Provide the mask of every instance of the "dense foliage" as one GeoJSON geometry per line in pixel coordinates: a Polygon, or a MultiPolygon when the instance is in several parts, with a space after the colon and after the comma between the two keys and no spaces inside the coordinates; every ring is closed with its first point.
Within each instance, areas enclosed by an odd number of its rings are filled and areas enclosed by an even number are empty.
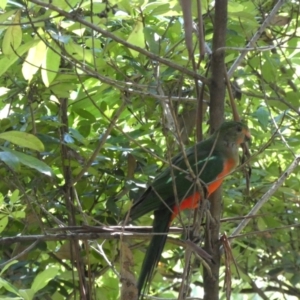
{"type": "MultiPolygon", "coordinates": [[[[202,122],[204,137],[208,135],[209,103],[210,54],[212,46],[214,22],[214,1],[192,1],[192,10],[196,23],[202,18],[206,51],[204,58],[199,53],[200,29],[193,31],[194,68],[186,44],[182,8],[178,0],[168,1],[135,0],[81,1],[8,1],[2,0],[0,4],[1,41],[0,70],[0,175],[0,246],[0,294],[8,299],[82,299],[84,287],[89,299],[118,299],[120,295],[120,240],[91,226],[113,226],[119,224],[137,193],[160,172],[172,156],[180,151],[178,139],[190,146],[196,141],[196,123],[202,122]],[[203,96],[203,115],[199,115],[197,96],[200,88],[203,96]],[[200,18],[197,3],[201,3],[202,13],[200,18]],[[104,236],[95,239],[93,232],[104,236]]],[[[299,112],[300,60],[299,1],[229,0],[225,60],[231,89],[239,115],[248,122],[253,138],[251,145],[251,177],[244,167],[230,176],[223,185],[223,213],[220,233],[230,236],[241,221],[295,159],[300,146],[299,112]],[[247,44],[258,33],[259,38],[244,51],[247,44]],[[268,26],[259,32],[265,21],[268,26]],[[270,16],[276,4],[279,8],[270,16]]],[[[292,173],[267,201],[238,236],[232,240],[232,252],[236,265],[231,267],[232,299],[300,299],[300,293],[299,168],[293,168],[292,173]]],[[[171,241],[167,245],[161,262],[152,282],[149,294],[162,298],[177,298],[183,272],[185,248],[171,241]]],[[[192,255],[188,294],[199,299],[203,296],[202,264],[192,255]]],[[[126,238],[133,255],[134,270],[137,275],[148,239],[126,238]]],[[[221,259],[220,298],[225,299],[223,284],[227,260],[221,259]]],[[[233,119],[228,93],[225,99],[225,118],[233,119]]],[[[142,218],[134,225],[152,225],[152,219],[151,215],[142,218]]],[[[184,219],[186,225],[192,225],[191,215],[187,212],[184,219]]]]}

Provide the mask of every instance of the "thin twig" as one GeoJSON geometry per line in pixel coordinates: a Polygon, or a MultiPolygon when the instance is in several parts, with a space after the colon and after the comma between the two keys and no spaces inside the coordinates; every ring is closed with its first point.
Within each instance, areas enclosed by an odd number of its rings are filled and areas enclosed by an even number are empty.
{"type": "Polygon", "coordinates": [[[116,122],[120,115],[123,111],[126,106],[124,102],[123,102],[117,110],[112,118],[110,123],[106,130],[106,131],[102,136],[96,148],[93,153],[90,157],[88,161],[85,165],[81,170],[80,172],[72,182],[71,185],[72,185],[81,179],[81,178],[95,160],[99,152],[102,148],[106,141],[110,133],[114,128],[116,122]]]}
{"type": "Polygon", "coordinates": [[[241,52],[240,56],[238,57],[232,65],[228,72],[228,77],[231,78],[234,72],[241,63],[249,51],[249,50],[246,48],[251,47],[250,49],[255,46],[256,41],[258,40],[264,31],[269,25],[271,21],[285,1],[286,0],[279,0],[276,4],[273,9],[264,21],[260,28],[258,30],[252,38],[248,43],[245,50],[241,52]]]}
{"type": "Polygon", "coordinates": [[[184,67],[174,63],[158,55],[152,53],[140,47],[134,45],[122,39],[108,31],[107,31],[100,27],[93,24],[82,18],[74,11],[70,13],[52,4],[37,0],[30,0],[30,2],[57,12],[61,15],[69,19],[88,27],[96,32],[101,34],[106,37],[111,39],[123,45],[127,48],[134,50],[142,54],[155,61],[157,61],[163,64],[194,78],[196,78],[201,81],[205,83],[209,83],[208,79],[195,72],[184,67]]]}
{"type": "Polygon", "coordinates": [[[291,174],[298,165],[300,161],[300,156],[297,156],[291,164],[287,169],[281,176],[281,177],[277,179],[271,187],[262,197],[252,209],[246,216],[238,226],[232,233],[230,236],[231,237],[238,235],[247,225],[251,219],[248,217],[255,215],[260,209],[271,197],[283,183],[287,177],[291,174]]]}
{"type": "Polygon", "coordinates": [[[229,237],[227,238],[230,239],[242,238],[247,237],[253,235],[257,236],[261,235],[265,235],[267,233],[273,232],[286,229],[296,228],[300,227],[300,224],[294,223],[295,224],[291,224],[283,226],[271,228],[269,228],[265,230],[260,230],[248,232],[244,234],[232,235],[229,237]]]}
{"type": "Polygon", "coordinates": [[[6,265],[15,260],[17,260],[23,256],[31,251],[38,243],[38,241],[35,241],[35,242],[21,252],[16,255],[12,258],[8,260],[1,264],[0,265],[0,269],[3,269],[6,265]]]}
{"type": "Polygon", "coordinates": [[[188,274],[190,270],[190,263],[192,252],[193,251],[190,248],[186,249],[184,257],[185,266],[184,267],[183,274],[181,275],[182,279],[181,284],[179,289],[179,293],[178,300],[182,300],[185,299],[185,296],[188,284],[189,283],[185,281],[188,279],[188,274]]]}

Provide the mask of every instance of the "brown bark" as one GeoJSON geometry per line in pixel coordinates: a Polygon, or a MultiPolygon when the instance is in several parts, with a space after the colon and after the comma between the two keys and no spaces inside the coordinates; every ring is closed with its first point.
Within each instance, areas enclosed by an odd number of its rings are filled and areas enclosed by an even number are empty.
{"type": "MultiPolygon", "coordinates": [[[[214,30],[213,39],[213,49],[211,64],[211,71],[212,73],[210,87],[210,118],[211,130],[214,131],[222,122],[224,118],[224,105],[225,91],[224,68],[224,60],[225,54],[223,50],[217,51],[220,47],[225,47],[227,18],[227,0],[217,0],[215,6],[214,30]]],[[[212,278],[204,268],[204,300],[219,300],[219,278],[220,258],[220,254],[219,250],[220,246],[219,237],[220,219],[221,213],[221,195],[222,191],[220,187],[210,198],[211,203],[210,212],[212,217],[212,221],[207,231],[205,245],[205,250],[210,254],[211,254],[215,263],[211,265],[212,278]]]]}

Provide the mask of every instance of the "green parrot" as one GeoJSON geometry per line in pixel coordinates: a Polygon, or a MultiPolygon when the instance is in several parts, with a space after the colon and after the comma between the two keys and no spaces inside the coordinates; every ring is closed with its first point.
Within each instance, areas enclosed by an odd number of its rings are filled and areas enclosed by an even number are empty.
{"type": "MultiPolygon", "coordinates": [[[[166,168],[155,178],[150,186],[146,189],[144,193],[135,200],[129,214],[130,220],[135,220],[148,213],[154,211],[153,233],[167,233],[172,220],[184,209],[195,209],[201,200],[201,193],[198,189],[192,176],[189,172],[182,153],[180,153],[172,158],[171,162],[172,166],[166,168]],[[176,190],[176,197],[174,191],[174,190],[176,190]]],[[[240,144],[251,137],[248,127],[243,123],[236,121],[226,121],[207,139],[198,143],[190,148],[186,149],[186,154],[189,164],[195,175],[199,178],[207,197],[213,193],[222,183],[225,177],[236,168],[239,162],[239,153],[238,151],[240,144]]],[[[147,249],[138,280],[138,292],[140,297],[151,277],[160,259],[167,237],[167,235],[154,235],[147,249]]]]}

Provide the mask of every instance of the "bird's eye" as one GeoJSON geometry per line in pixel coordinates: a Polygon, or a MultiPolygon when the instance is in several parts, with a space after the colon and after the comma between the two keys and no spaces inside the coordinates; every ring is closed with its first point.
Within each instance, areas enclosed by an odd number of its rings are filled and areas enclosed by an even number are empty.
{"type": "Polygon", "coordinates": [[[237,126],[237,131],[240,132],[242,131],[242,127],[241,126],[237,126]]]}

